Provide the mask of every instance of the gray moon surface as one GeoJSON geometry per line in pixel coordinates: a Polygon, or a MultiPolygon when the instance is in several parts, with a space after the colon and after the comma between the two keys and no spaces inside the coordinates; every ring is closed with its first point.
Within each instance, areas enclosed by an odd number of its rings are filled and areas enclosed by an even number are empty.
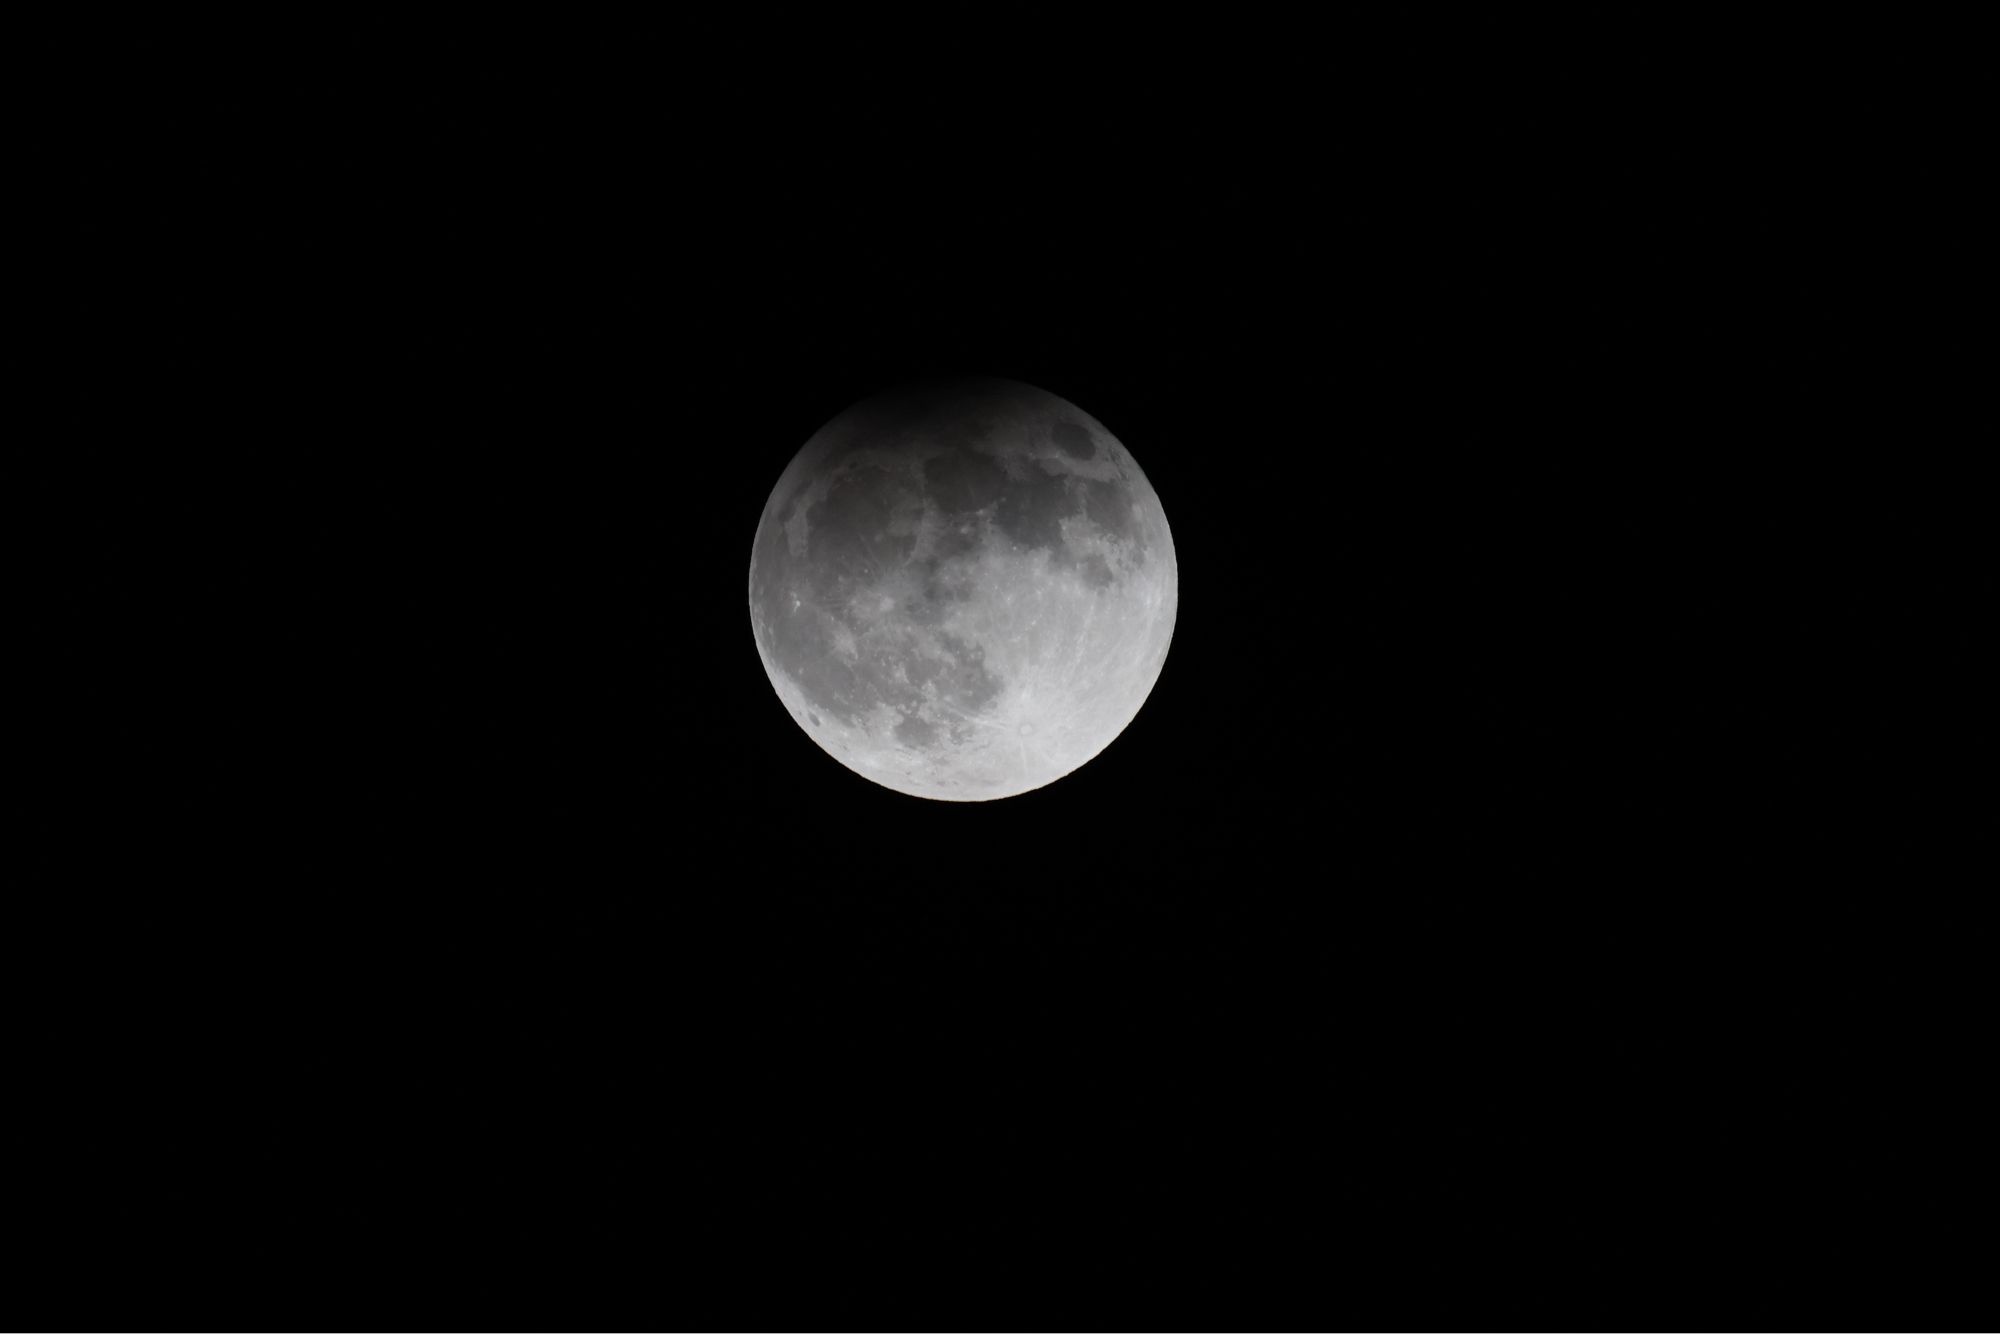
{"type": "Polygon", "coordinates": [[[1092,760],[1133,721],[1160,676],[1176,620],[1178,580],[1174,546],[1160,499],[1130,453],[1093,417],[1053,393],[1007,379],[964,379],[907,386],[861,401],[815,432],[786,468],[764,506],[749,571],[749,609],[757,650],[779,699],[805,734],[841,764],[880,785],[923,798],[971,802],[1008,797],[1046,785],[1092,760]]]}

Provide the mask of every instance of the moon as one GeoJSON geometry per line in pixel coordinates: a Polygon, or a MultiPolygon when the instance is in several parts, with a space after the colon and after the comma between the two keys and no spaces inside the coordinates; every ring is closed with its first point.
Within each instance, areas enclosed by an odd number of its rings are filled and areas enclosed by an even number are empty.
{"type": "Polygon", "coordinates": [[[749,609],[757,650],[777,696],[804,733],[836,761],[875,783],[915,797],[982,802],[1017,795],[1061,779],[1098,755],[1133,721],[1161,674],[1177,615],[1178,574],[1173,541],[1159,497],[1131,454],[1092,416],[1053,393],[1008,379],[956,379],[903,386],[855,404],[814,433],[783,472],[761,513],[749,570],[749,609]]]}

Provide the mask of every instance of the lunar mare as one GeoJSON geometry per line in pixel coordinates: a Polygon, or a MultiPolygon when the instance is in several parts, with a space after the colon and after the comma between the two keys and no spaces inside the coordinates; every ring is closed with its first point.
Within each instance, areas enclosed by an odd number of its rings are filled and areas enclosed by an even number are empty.
{"type": "Polygon", "coordinates": [[[880,785],[919,797],[970,802],[1012,796],[1050,783],[1093,759],[1133,720],[1161,674],[1177,614],[1177,564],[1166,516],[1150,483],[1125,448],[1096,419],[1054,394],[1014,381],[985,379],[936,382],[894,390],[852,406],[816,432],[781,475],[762,513],[749,568],[749,608],[757,649],[776,693],[806,735],[840,763],[880,785]]]}

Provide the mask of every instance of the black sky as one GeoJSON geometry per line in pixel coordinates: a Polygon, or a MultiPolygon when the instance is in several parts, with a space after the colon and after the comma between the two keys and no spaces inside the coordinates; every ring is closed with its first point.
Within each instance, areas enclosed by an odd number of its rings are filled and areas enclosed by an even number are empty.
{"type": "Polygon", "coordinates": [[[1757,506],[1796,449],[1787,407],[1826,390],[1819,175],[1784,115],[1719,132],[1663,106],[1634,113],[1542,90],[1450,97],[1442,79],[1319,80],[1302,68],[1197,80],[1152,57],[1081,92],[1072,68],[934,60],[920,80],[828,57],[813,80],[706,69],[698,42],[651,80],[470,55],[449,79],[356,85],[230,168],[226,316],[243,346],[221,440],[180,474],[193,508],[184,643],[205,761],[173,774],[161,822],[213,891],[172,910],[172,928],[211,940],[203,1038],[169,1064],[174,1087],[244,1089],[255,1113],[193,1119],[219,1166],[146,1168],[269,1225],[236,1244],[281,1291],[343,1254],[369,1274],[523,1303],[638,1279],[654,1323],[983,1327],[1031,1322],[1278,1327],[1671,1323],[1723,1294],[1774,1310],[1820,1251],[1801,1223],[1827,1188],[1793,1134],[1787,1081],[1837,1038],[1801,1035],[1777,952],[1797,947],[1799,920],[1740,841],[1754,824],[1770,603],[1756,595],[1757,506]],[[763,677],[744,605],[750,539],[772,482],[818,425],[870,391],[937,370],[1006,375],[1061,393],[1110,427],[1149,473],[1174,527],[1180,616],[1164,675],[1132,727],[1092,764],[1046,789],[998,804],[931,804],[868,785],[802,737],[763,677]]]}

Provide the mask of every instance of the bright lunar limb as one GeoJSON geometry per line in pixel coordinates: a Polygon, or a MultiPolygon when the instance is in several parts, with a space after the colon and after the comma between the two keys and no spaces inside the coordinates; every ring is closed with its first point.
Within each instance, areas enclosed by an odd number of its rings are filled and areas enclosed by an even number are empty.
{"type": "Polygon", "coordinates": [[[756,645],[775,692],[804,732],[840,763],[880,785],[927,799],[975,801],[1011,796],[1046,785],[1093,759],[1133,720],[1161,673],[1177,613],[1177,563],[1168,524],[1157,495],[1129,452],[1094,418],[1056,395],[1006,379],[965,379],[914,384],[859,402],[819,429],[784,470],[763,511],[750,561],[749,606],[756,645]]]}

